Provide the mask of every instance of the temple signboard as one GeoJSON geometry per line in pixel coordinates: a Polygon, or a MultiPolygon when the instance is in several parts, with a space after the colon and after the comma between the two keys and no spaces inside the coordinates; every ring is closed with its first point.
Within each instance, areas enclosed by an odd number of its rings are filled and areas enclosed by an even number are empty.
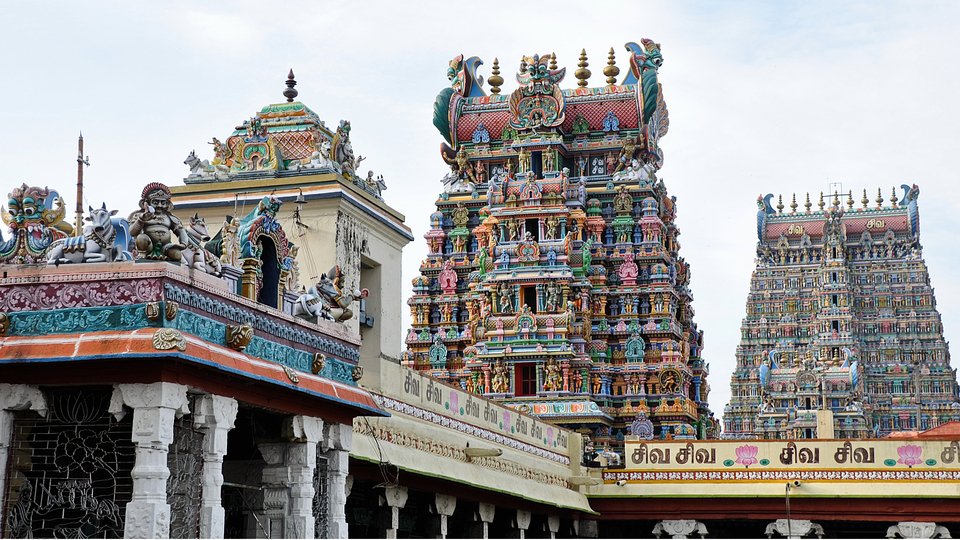
{"type": "Polygon", "coordinates": [[[960,441],[875,439],[854,441],[832,440],[735,441],[646,442],[626,441],[624,458],[627,470],[717,470],[728,471],[749,470],[858,469],[903,470],[960,470],[960,441]]]}
{"type": "Polygon", "coordinates": [[[506,444],[560,462],[569,463],[568,448],[572,432],[542,421],[538,418],[498,404],[475,394],[448,385],[410,369],[390,366],[382,369],[394,371],[388,376],[383,377],[381,390],[383,395],[380,400],[383,407],[452,428],[502,444],[506,444]]]}

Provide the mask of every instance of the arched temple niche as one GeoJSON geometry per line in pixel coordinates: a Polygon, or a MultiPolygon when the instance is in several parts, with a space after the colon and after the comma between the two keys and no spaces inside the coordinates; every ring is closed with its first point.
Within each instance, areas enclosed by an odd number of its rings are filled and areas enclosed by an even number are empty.
{"type": "Polygon", "coordinates": [[[283,228],[275,218],[281,204],[277,197],[271,195],[263,197],[254,210],[241,220],[238,233],[240,245],[240,265],[242,270],[241,285],[241,294],[250,299],[276,308],[282,305],[282,297],[286,289],[287,279],[293,264],[292,245],[287,239],[283,228]]]}

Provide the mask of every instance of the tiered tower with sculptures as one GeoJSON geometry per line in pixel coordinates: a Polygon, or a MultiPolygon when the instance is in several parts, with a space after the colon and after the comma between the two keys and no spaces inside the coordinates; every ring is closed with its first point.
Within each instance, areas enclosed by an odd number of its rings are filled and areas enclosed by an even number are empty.
{"type": "Polygon", "coordinates": [[[676,202],[656,174],[664,158],[657,142],[668,130],[668,116],[657,74],[662,61],[658,44],[644,39],[641,45],[628,43],[629,69],[620,84],[613,48],[603,70],[607,84],[590,89],[587,56],[581,52],[574,88],[561,89],[567,68],[559,68],[554,54],[523,57],[516,76],[519,87],[505,94],[498,59],[493,62],[488,96],[475,72],[482,60],[460,56],[449,62],[448,77],[452,83],[436,99],[434,123],[447,141],[441,145],[442,157],[451,167],[425,237],[430,247],[409,301],[413,325],[406,338],[405,364],[481,395],[490,396],[555,423],[576,427],[600,444],[616,445],[623,437],[708,438],[717,434],[708,406],[707,366],[701,357],[704,336],[693,321],[688,265],[679,254],[676,202]]]}
{"type": "Polygon", "coordinates": [[[808,194],[801,210],[794,195],[787,213],[781,196],[775,210],[771,204],[772,194],[758,199],[758,253],[737,354],[737,368],[731,379],[731,400],[724,412],[725,435],[732,438],[858,438],[882,436],[895,431],[926,429],[960,418],[956,372],[950,366],[948,349],[919,241],[918,186],[903,185],[902,200],[895,189],[886,205],[880,190],[872,202],[865,191],[858,206],[851,193],[820,197],[815,211],[808,194]]]}

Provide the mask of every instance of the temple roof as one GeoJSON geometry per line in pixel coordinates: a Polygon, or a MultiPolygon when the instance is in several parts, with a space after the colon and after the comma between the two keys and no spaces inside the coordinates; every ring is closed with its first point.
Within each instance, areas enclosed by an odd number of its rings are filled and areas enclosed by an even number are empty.
{"type": "Polygon", "coordinates": [[[582,51],[574,75],[577,86],[573,88],[559,88],[566,75],[566,68],[559,68],[554,54],[526,56],[521,61],[515,78],[520,86],[508,94],[501,94],[502,78],[498,59],[494,59],[492,74],[487,80],[490,95],[483,88],[484,81],[475,71],[484,62],[476,56],[465,59],[462,54],[450,61],[448,76],[452,85],[439,93],[434,106],[434,124],[446,140],[442,150],[449,163],[461,146],[486,145],[490,148],[479,156],[472,152],[470,158],[512,156],[523,146],[546,146],[558,149],[563,156],[573,151],[619,148],[625,140],[635,141],[639,160],[658,169],[663,159],[657,142],[668,130],[669,120],[657,74],[661,61],[659,44],[645,38],[640,44],[626,43],[629,54],[626,75],[619,84],[614,49],[610,49],[606,66],[601,70],[606,77],[606,86],[587,87],[590,76],[586,52],[582,51]]]}
{"type": "Polygon", "coordinates": [[[818,204],[819,209],[814,209],[808,193],[804,204],[799,205],[795,194],[786,212],[781,195],[776,208],[771,204],[772,194],[758,197],[757,227],[758,239],[772,244],[780,238],[798,239],[806,235],[814,244],[823,237],[830,221],[835,219],[841,225],[845,236],[852,240],[859,240],[863,233],[869,233],[874,241],[879,241],[888,230],[899,236],[919,237],[919,215],[917,205],[919,190],[918,186],[905,184],[901,186],[903,197],[898,199],[895,187],[889,200],[885,201],[879,189],[875,201],[871,201],[864,189],[861,201],[854,201],[852,192],[834,194],[825,198],[821,192],[818,204]]]}
{"type": "Polygon", "coordinates": [[[378,199],[382,199],[381,193],[386,187],[382,175],[374,177],[372,170],[364,178],[356,171],[364,157],[354,155],[350,137],[351,127],[349,121],[341,120],[335,129],[328,128],[323,120],[305,104],[294,100],[298,93],[291,69],[286,82],[287,87],[283,92],[286,102],[268,104],[252,117],[236,126],[224,143],[215,137],[209,142],[213,147],[213,159],[202,159],[192,150],[184,162],[190,169],[190,174],[183,180],[188,184],[223,182],[256,178],[267,178],[335,173],[378,199]]]}

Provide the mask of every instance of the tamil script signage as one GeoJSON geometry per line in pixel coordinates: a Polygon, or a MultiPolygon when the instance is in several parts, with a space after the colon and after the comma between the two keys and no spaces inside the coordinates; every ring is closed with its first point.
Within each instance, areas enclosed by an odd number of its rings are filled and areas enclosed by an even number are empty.
{"type": "Polygon", "coordinates": [[[877,439],[849,441],[830,440],[752,441],[625,442],[625,469],[650,470],[734,470],[793,469],[960,469],[960,441],[950,441],[877,439]]]}
{"type": "MultiPolygon", "coordinates": [[[[448,427],[453,422],[471,427],[474,431],[479,429],[501,437],[506,437],[566,456],[568,452],[569,439],[573,432],[542,421],[537,418],[494,403],[480,396],[447,385],[409,369],[386,365],[381,369],[391,371],[382,378],[382,392],[422,411],[428,411],[436,416],[438,422],[448,427]]],[[[425,418],[425,413],[414,413],[417,417],[425,418]]]]}

